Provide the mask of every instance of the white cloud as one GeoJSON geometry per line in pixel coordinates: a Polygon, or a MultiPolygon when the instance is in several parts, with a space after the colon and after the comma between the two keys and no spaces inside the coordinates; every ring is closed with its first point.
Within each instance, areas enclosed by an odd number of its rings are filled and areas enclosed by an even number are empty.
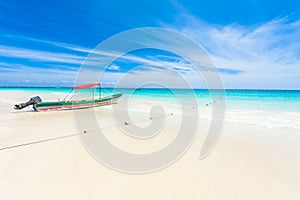
{"type": "Polygon", "coordinates": [[[111,67],[110,65],[108,69],[115,70],[119,70],[120,68],[120,67],[114,64],[111,65],[111,67]]]}
{"type": "MultiPolygon", "coordinates": [[[[205,48],[215,64],[218,68],[222,68],[229,71],[229,73],[222,73],[222,75],[226,88],[290,88],[299,89],[300,85],[300,44],[299,40],[300,30],[300,20],[292,22],[287,17],[273,20],[266,23],[254,26],[243,26],[236,24],[232,24],[224,26],[208,24],[197,19],[187,13],[183,13],[186,19],[185,24],[180,26],[176,25],[168,25],[167,27],[177,30],[189,36],[199,43],[205,48]],[[243,73],[230,73],[230,70],[240,71],[243,73]]],[[[50,41],[24,37],[23,39],[30,40],[34,42],[50,45],[64,49],[71,53],[63,53],[37,50],[1,45],[0,48],[0,56],[15,58],[20,58],[40,62],[54,62],[79,66],[93,49],[64,43],[50,41]]],[[[148,73],[153,76],[174,81],[171,75],[166,72],[166,70],[177,70],[190,80],[195,87],[201,80],[194,75],[190,65],[179,57],[161,56],[144,57],[126,54],[121,57],[124,61],[140,63],[142,67],[130,75],[133,80],[138,80],[142,77],[138,72],[148,73]]],[[[115,57],[119,55],[117,52],[104,52],[97,50],[93,50],[94,55],[99,55],[90,60],[86,61],[85,64],[100,70],[103,57],[115,57]]],[[[117,72],[110,73],[106,82],[116,82],[118,77],[125,74],[120,71],[123,66],[114,64],[109,67],[117,72]]],[[[14,69],[9,66],[5,66],[2,62],[1,69],[6,69],[6,74],[10,70],[13,72],[24,71],[27,67],[18,66],[14,69]]],[[[47,72],[46,69],[29,68],[34,73],[40,73],[47,72]]],[[[203,67],[202,71],[208,71],[212,69],[203,67]]],[[[66,73],[67,79],[70,80],[68,71],[66,73]]],[[[63,70],[55,71],[61,74],[63,70]]]]}
{"type": "Polygon", "coordinates": [[[219,68],[226,68],[244,71],[234,75],[226,74],[222,74],[225,86],[228,88],[269,88],[296,89],[300,89],[300,42],[299,38],[300,32],[300,20],[296,21],[290,21],[288,17],[280,18],[272,20],[263,24],[248,26],[242,26],[237,23],[223,26],[208,24],[195,18],[188,13],[184,13],[185,21],[184,25],[168,25],[167,27],[177,30],[189,36],[193,39],[201,44],[207,51],[215,64],[219,68]]]}
{"type": "Polygon", "coordinates": [[[81,56],[72,55],[72,54],[61,53],[49,52],[45,51],[28,49],[15,47],[0,45],[0,56],[4,57],[19,58],[36,61],[49,62],[72,63],[70,64],[81,64],[85,57],[81,56]]]}

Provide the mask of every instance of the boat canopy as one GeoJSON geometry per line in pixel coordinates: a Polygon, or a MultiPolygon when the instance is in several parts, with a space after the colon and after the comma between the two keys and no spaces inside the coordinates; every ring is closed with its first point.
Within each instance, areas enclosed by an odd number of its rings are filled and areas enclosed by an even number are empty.
{"type": "Polygon", "coordinates": [[[89,84],[85,84],[77,86],[72,87],[72,90],[79,89],[91,88],[92,87],[100,86],[100,83],[93,83],[89,84]]]}

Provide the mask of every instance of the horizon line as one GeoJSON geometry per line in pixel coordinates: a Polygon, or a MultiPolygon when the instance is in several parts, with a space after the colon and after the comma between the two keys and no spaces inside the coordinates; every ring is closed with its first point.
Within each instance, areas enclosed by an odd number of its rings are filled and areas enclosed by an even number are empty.
{"type": "MultiPolygon", "coordinates": [[[[108,89],[166,89],[185,90],[226,90],[254,90],[271,91],[275,91],[273,90],[282,91],[300,91],[300,88],[296,89],[288,88],[231,88],[217,89],[199,88],[171,88],[153,87],[145,87],[137,88],[123,87],[117,88],[119,87],[103,87],[101,88],[108,89]]],[[[59,89],[61,88],[70,89],[74,86],[64,86],[60,87],[52,86],[0,86],[0,89],[5,88],[54,88],[59,89]]]]}

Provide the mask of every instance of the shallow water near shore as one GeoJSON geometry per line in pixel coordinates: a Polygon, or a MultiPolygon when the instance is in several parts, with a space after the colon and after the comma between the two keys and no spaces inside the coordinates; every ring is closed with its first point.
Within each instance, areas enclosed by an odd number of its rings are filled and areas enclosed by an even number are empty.
{"type": "MultiPolygon", "coordinates": [[[[225,121],[232,122],[251,124],[268,127],[280,127],[300,129],[300,91],[296,90],[225,90],[226,116],[225,121]]],[[[138,89],[102,89],[101,92],[98,90],[83,90],[76,94],[76,98],[82,99],[95,97],[104,96],[114,93],[123,93],[135,105],[135,109],[144,110],[143,106],[147,104],[151,106],[160,105],[171,107],[190,106],[201,108],[200,117],[210,119],[211,117],[211,110],[214,103],[211,99],[210,91],[202,89],[189,90],[181,89],[156,89],[140,88],[138,89]],[[196,98],[197,105],[188,103],[190,98],[196,98]]],[[[16,103],[24,102],[33,96],[40,96],[45,101],[53,101],[62,100],[71,90],[71,88],[0,88],[0,102],[10,104],[12,106],[16,103]]]]}

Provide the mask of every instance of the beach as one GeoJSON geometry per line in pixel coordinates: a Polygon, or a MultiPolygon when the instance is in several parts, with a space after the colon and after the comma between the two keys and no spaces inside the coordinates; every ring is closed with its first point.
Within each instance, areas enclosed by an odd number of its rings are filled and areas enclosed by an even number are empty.
{"type": "MultiPolygon", "coordinates": [[[[148,199],[300,199],[300,157],[300,131],[296,119],[299,113],[287,111],[274,111],[271,117],[269,111],[262,110],[258,111],[251,110],[242,115],[234,109],[228,110],[220,139],[211,153],[204,159],[199,159],[200,151],[210,124],[209,107],[203,106],[197,106],[200,115],[192,116],[199,120],[196,138],[184,155],[170,166],[152,173],[138,174],[124,173],[110,168],[100,163],[92,157],[82,144],[79,136],[69,137],[57,140],[13,148],[0,151],[0,199],[148,199]],[[260,117],[250,115],[259,112],[262,119],[267,117],[271,118],[261,123],[252,120],[260,117]],[[283,120],[277,117],[281,113],[287,117],[285,123],[275,123],[283,120]]],[[[20,144],[73,134],[78,132],[72,111],[33,112],[31,107],[18,112],[13,110],[13,104],[27,100],[33,92],[32,91],[0,91],[0,95],[2,99],[0,121],[0,148],[20,144]],[[11,103],[13,96],[16,100],[11,103]]],[[[111,105],[93,109],[105,136],[116,146],[129,152],[140,152],[145,153],[154,151],[169,143],[180,127],[181,117],[180,109],[161,100],[160,105],[165,109],[167,114],[174,114],[167,117],[165,126],[159,135],[148,140],[137,140],[126,136],[115,124],[111,105]]],[[[137,99],[131,110],[132,118],[128,120],[130,126],[135,122],[142,127],[149,125],[149,109],[159,102],[151,100],[137,99]]],[[[122,100],[118,106],[122,107],[122,100]]]]}

